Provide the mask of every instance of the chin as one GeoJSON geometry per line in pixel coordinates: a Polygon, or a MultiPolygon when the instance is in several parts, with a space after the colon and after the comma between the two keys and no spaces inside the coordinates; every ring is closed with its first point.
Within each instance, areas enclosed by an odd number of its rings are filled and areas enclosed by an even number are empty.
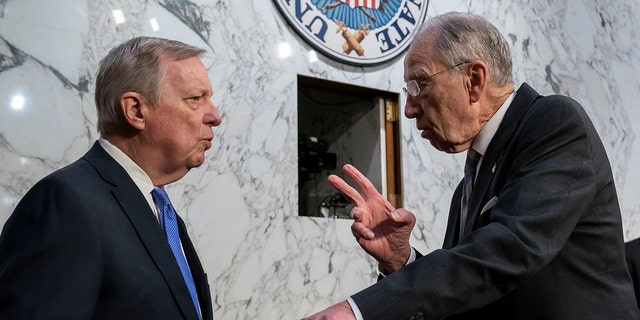
{"type": "Polygon", "coordinates": [[[430,140],[429,141],[434,148],[440,151],[446,152],[446,149],[445,151],[443,147],[438,144],[437,144],[434,142],[430,140]]]}
{"type": "Polygon", "coordinates": [[[440,151],[447,153],[456,153],[460,152],[460,150],[456,150],[456,147],[449,144],[443,143],[439,143],[438,141],[430,140],[429,141],[433,147],[440,151]]]}
{"type": "Polygon", "coordinates": [[[193,166],[194,168],[196,167],[200,167],[203,163],[204,165],[204,159],[200,160],[198,160],[194,162],[193,166]]]}
{"type": "Polygon", "coordinates": [[[187,165],[188,168],[190,169],[195,168],[200,166],[205,163],[205,159],[204,155],[202,155],[198,157],[191,160],[187,165]]]}

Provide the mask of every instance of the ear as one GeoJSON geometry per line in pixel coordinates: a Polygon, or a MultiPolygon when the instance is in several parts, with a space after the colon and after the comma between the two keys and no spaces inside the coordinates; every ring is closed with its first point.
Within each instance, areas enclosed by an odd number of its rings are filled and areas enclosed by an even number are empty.
{"type": "Polygon", "coordinates": [[[488,83],[489,77],[488,69],[486,65],[483,61],[478,60],[474,60],[469,63],[468,72],[468,76],[469,76],[467,85],[469,93],[470,101],[472,103],[478,102],[481,98],[488,83]]]}
{"type": "Polygon", "coordinates": [[[140,131],[145,128],[145,110],[147,101],[143,96],[138,93],[134,92],[125,92],[120,99],[120,105],[123,116],[128,123],[135,129],[140,131]]]}

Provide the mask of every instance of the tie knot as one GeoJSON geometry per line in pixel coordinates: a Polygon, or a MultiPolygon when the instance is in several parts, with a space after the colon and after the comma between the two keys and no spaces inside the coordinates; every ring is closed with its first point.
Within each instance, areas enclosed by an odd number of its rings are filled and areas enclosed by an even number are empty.
{"type": "Polygon", "coordinates": [[[467,154],[467,158],[466,158],[464,170],[465,174],[470,174],[475,172],[478,162],[481,157],[480,153],[479,153],[475,150],[473,148],[469,148],[467,154]]]}
{"type": "Polygon", "coordinates": [[[156,187],[151,192],[154,203],[159,207],[162,208],[166,206],[171,204],[171,203],[168,196],[166,192],[163,188],[156,187]]]}

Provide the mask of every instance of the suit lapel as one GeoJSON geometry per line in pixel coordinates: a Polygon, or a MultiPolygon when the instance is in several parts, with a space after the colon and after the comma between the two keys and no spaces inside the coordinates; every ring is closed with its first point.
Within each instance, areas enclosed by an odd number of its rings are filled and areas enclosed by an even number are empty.
{"type": "Polygon", "coordinates": [[[164,278],[183,314],[188,319],[197,319],[197,314],[180,270],[166,239],[160,228],[158,223],[146,200],[140,191],[123,168],[96,142],[92,148],[86,153],[85,158],[93,165],[103,178],[114,186],[112,192],[115,198],[120,205],[134,227],[144,245],[164,278]]]}
{"type": "Polygon", "coordinates": [[[510,140],[517,128],[523,116],[539,95],[536,91],[524,82],[517,92],[514,100],[509,107],[497,131],[492,139],[482,160],[472,195],[469,210],[472,214],[468,214],[465,226],[465,235],[471,232],[482,205],[482,201],[488,191],[488,187],[493,177],[494,173],[500,165],[501,157],[504,146],[510,140]]]}

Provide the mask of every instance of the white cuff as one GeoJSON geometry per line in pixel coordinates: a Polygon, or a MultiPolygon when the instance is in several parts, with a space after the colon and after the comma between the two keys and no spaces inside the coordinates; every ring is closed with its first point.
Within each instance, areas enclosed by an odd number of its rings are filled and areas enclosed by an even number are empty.
{"type": "Polygon", "coordinates": [[[413,249],[412,247],[410,256],[405,264],[405,266],[409,264],[410,263],[414,262],[416,259],[416,252],[414,248],[413,249]]]}
{"type": "Polygon", "coordinates": [[[364,320],[364,319],[357,305],[354,300],[350,297],[346,299],[348,300],[347,301],[350,305],[355,316],[356,320],[364,320]]]}
{"type": "MultiPolygon", "coordinates": [[[[411,248],[411,251],[410,256],[406,262],[405,262],[404,266],[408,265],[410,263],[414,262],[416,259],[416,252],[414,248],[411,248]]],[[[385,277],[387,276],[382,273],[379,274],[383,277],[385,277]]]]}

